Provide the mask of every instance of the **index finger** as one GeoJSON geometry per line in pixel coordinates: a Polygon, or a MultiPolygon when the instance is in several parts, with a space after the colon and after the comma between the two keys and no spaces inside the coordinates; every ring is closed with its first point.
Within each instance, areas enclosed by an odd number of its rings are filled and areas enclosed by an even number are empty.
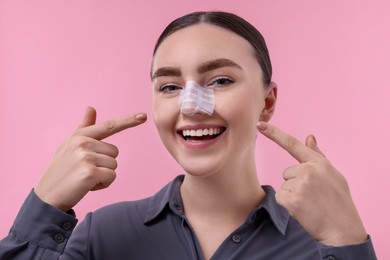
{"type": "Polygon", "coordinates": [[[140,114],[135,114],[122,117],[110,120],[100,123],[81,128],[76,132],[76,134],[90,137],[94,139],[101,140],[129,128],[136,126],[145,122],[147,118],[146,113],[138,113],[140,114]]]}
{"type": "Polygon", "coordinates": [[[297,160],[301,163],[317,158],[318,154],[308,147],[303,144],[296,138],[286,133],[274,126],[265,122],[261,121],[257,125],[258,130],[264,135],[276,143],[281,147],[288,152],[297,160]]]}

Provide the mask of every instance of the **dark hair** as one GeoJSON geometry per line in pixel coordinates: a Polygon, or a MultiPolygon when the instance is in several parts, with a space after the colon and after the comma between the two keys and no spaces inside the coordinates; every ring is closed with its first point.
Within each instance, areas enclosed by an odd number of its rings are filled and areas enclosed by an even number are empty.
{"type": "Polygon", "coordinates": [[[211,11],[209,12],[193,12],[178,18],[171,22],[165,29],[157,40],[153,53],[154,56],[159,46],[168,36],[181,29],[200,23],[206,23],[218,26],[224,28],[233,32],[247,40],[254,48],[255,52],[255,56],[263,72],[263,80],[266,87],[270,84],[272,76],[272,67],[267,47],[264,39],[260,32],[252,25],[241,17],[231,13],[219,11],[211,11]]]}

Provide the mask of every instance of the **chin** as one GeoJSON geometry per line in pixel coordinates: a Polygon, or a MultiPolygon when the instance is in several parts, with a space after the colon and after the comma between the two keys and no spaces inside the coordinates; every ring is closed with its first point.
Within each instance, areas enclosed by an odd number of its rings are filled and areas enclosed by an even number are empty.
{"type": "Polygon", "coordinates": [[[216,164],[216,160],[211,160],[213,161],[212,163],[208,162],[209,163],[198,161],[200,160],[191,160],[191,162],[183,163],[185,162],[179,162],[182,167],[186,173],[186,174],[190,175],[194,177],[206,178],[216,174],[218,172],[220,172],[220,166],[216,164]]]}

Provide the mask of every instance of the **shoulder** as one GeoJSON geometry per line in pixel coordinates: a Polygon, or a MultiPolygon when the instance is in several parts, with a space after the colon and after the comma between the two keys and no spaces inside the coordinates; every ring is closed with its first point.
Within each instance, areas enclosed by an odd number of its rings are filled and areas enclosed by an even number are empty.
{"type": "Polygon", "coordinates": [[[92,225],[101,225],[107,227],[107,225],[112,226],[119,225],[123,225],[123,223],[135,222],[139,223],[143,223],[147,210],[149,204],[152,197],[142,199],[133,201],[127,201],[119,202],[102,207],[95,211],[88,214],[88,218],[89,218],[92,225]]]}
{"type": "Polygon", "coordinates": [[[106,226],[109,221],[110,225],[119,226],[119,227],[125,223],[128,224],[134,223],[135,225],[144,224],[157,216],[164,211],[165,207],[178,196],[177,195],[181,183],[184,176],[179,176],[163,187],[154,195],[146,198],[137,200],[120,202],[105,206],[91,213],[89,213],[86,219],[94,225],[98,224],[101,225],[106,226]]]}

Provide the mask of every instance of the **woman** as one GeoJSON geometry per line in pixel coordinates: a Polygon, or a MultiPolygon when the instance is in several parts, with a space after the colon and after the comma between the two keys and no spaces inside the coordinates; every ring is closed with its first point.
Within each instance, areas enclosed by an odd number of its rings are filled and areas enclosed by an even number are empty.
{"type": "Polygon", "coordinates": [[[113,204],[88,215],[73,233],[76,222],[72,209],[88,191],[108,187],[115,178],[117,147],[102,141],[106,137],[144,122],[147,115],[139,114],[95,124],[97,111],[89,107],[80,126],[58,150],[50,166],[24,204],[9,235],[1,242],[0,257],[7,259],[115,259],[376,259],[374,250],[354,205],[345,180],[320,151],[313,136],[308,136],[305,145],[268,123],[274,112],[277,95],[277,85],[271,81],[272,70],[267,48],[262,36],[252,25],[232,14],[221,12],[199,12],[186,15],[174,21],[164,30],[155,47],[151,71],[153,90],[153,113],[155,124],[166,148],[185,171],[185,176],[179,176],[155,195],[144,200],[113,204]],[[283,176],[286,181],[277,193],[270,186],[261,186],[257,178],[255,159],[255,141],[258,131],[273,140],[298,160],[298,164],[285,170],[283,176]]]}

